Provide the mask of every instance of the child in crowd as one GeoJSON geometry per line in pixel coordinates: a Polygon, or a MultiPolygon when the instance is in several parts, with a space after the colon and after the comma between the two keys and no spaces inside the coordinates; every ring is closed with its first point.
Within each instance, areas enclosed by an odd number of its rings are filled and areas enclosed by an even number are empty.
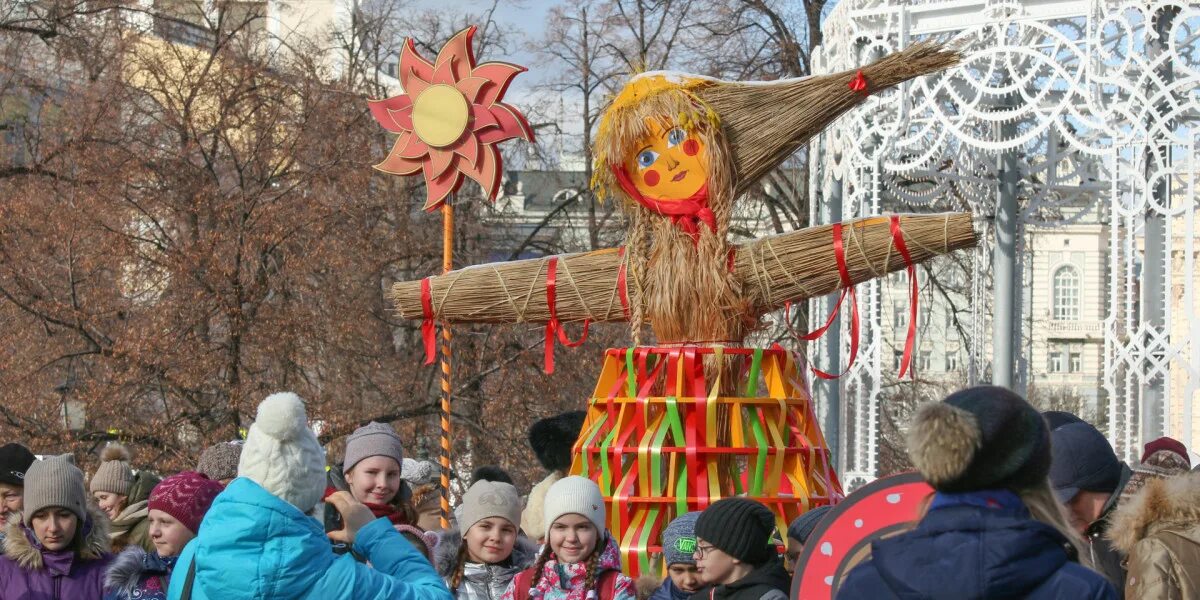
{"type": "Polygon", "coordinates": [[[651,596],[651,600],[685,600],[702,587],[694,556],[696,549],[695,524],[701,513],[697,511],[686,513],[672,520],[664,530],[662,536],[662,553],[668,576],[651,596]]]}
{"type": "Polygon", "coordinates": [[[569,476],[556,481],[547,492],[542,510],[547,542],[533,568],[522,572],[512,581],[501,600],[527,600],[532,597],[545,600],[634,600],[636,596],[634,581],[622,574],[617,543],[605,528],[605,505],[599,488],[592,480],[579,476],[569,476]]]}
{"type": "Polygon", "coordinates": [[[68,598],[72,600],[100,600],[103,596],[104,574],[111,559],[107,517],[97,509],[88,505],[83,473],[75,465],[70,454],[34,462],[26,473],[24,491],[24,508],[21,518],[8,521],[4,555],[0,560],[0,600],[19,600],[37,598],[68,598]]]}
{"type": "Polygon", "coordinates": [[[223,485],[199,473],[186,471],[166,478],[153,489],[148,502],[149,535],[156,548],[153,552],[147,552],[138,546],[129,546],[119,554],[110,567],[106,576],[106,600],[165,600],[170,578],[176,561],[188,542],[193,539],[205,514],[215,498],[223,489],[223,485]]]}
{"type": "Polygon", "coordinates": [[[775,530],[775,516],[767,507],[754,500],[738,497],[732,497],[717,501],[704,510],[696,522],[695,531],[697,540],[695,556],[701,580],[710,589],[697,595],[712,600],[787,600],[790,586],[790,578],[784,568],[772,538],[775,530]]]}
{"type": "Polygon", "coordinates": [[[470,487],[464,496],[461,506],[460,526],[464,528],[462,533],[454,529],[442,532],[437,547],[437,570],[458,600],[487,600],[500,597],[518,573],[529,568],[537,557],[537,546],[517,531],[521,513],[521,503],[516,489],[511,484],[481,480],[470,487]]]}

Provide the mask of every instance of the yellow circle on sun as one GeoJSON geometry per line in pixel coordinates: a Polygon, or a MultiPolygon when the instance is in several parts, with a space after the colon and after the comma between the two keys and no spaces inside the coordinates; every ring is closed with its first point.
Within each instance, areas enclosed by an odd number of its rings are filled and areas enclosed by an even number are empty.
{"type": "Polygon", "coordinates": [[[439,84],[428,87],[414,101],[412,116],[414,131],[423,142],[434,147],[445,147],[457,141],[466,129],[469,122],[469,107],[465,96],[457,89],[451,85],[439,84]]]}

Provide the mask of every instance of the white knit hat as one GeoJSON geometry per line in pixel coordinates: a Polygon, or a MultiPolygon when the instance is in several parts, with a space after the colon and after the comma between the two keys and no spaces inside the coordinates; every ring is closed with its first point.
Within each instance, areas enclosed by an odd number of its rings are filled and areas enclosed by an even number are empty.
{"type": "Polygon", "coordinates": [[[555,482],[547,492],[543,510],[545,531],[549,533],[552,523],[563,515],[578,514],[588,519],[601,532],[605,531],[606,510],[603,497],[597,484],[588,478],[580,476],[569,476],[555,482]]]}
{"type": "Polygon", "coordinates": [[[270,395],[258,406],[256,422],[250,426],[238,465],[238,475],[252,480],[274,495],[306,513],[320,501],[326,485],[325,455],[313,431],[309,428],[302,399],[294,393],[284,392],[270,395]]]}

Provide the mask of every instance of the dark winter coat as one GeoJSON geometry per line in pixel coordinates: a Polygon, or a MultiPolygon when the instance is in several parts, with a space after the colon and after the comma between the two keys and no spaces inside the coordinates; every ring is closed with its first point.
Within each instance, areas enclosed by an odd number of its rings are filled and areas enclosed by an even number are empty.
{"type": "Polygon", "coordinates": [[[656,590],[654,591],[649,600],[688,600],[690,595],[679,588],[674,584],[672,579],[668,576],[656,590]]]}
{"type": "Polygon", "coordinates": [[[120,553],[110,565],[105,580],[106,600],[166,600],[170,574],[178,557],[163,558],[154,552],[148,552],[136,546],[130,546],[120,553]]]}
{"type": "Polygon", "coordinates": [[[1046,600],[1065,598],[1084,600],[1111,600],[1116,598],[1115,590],[1101,575],[1072,561],[1068,539],[1053,527],[1032,519],[1027,509],[1018,501],[1014,506],[984,507],[963,504],[932,508],[913,530],[872,543],[870,558],[851,570],[837,592],[837,599],[902,599],[961,600],[1015,598],[1046,600]]]}
{"type": "Polygon", "coordinates": [[[19,518],[10,520],[6,526],[6,540],[4,554],[0,559],[0,600],[102,600],[105,571],[111,559],[107,517],[97,509],[89,509],[88,519],[82,524],[83,536],[76,548],[54,552],[43,549],[31,531],[23,525],[19,518]]]}
{"type": "Polygon", "coordinates": [[[791,578],[785,569],[781,558],[774,558],[756,569],[743,578],[731,583],[705,588],[690,596],[691,600],[787,600],[790,589],[791,578]]]}
{"type": "Polygon", "coordinates": [[[1124,586],[1126,571],[1124,566],[1125,556],[1112,544],[1107,535],[1111,520],[1118,507],[1122,492],[1132,477],[1132,470],[1122,462],[1122,473],[1117,487],[1103,508],[1102,516],[1085,531],[1085,549],[1095,569],[1104,575],[1117,591],[1117,598],[1124,598],[1124,586]]]}
{"type": "Polygon", "coordinates": [[[505,564],[490,565],[471,562],[465,564],[461,581],[456,590],[452,583],[460,546],[466,542],[455,528],[440,533],[434,554],[435,567],[445,583],[458,600],[499,600],[512,580],[517,574],[533,565],[537,558],[538,546],[524,536],[518,535],[510,560],[505,564]]]}

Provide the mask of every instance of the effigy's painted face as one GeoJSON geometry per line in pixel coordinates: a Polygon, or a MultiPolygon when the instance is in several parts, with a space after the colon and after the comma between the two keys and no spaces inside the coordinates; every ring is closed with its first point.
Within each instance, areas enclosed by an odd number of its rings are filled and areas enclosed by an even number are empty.
{"type": "Polygon", "coordinates": [[[625,159],[624,168],[635,188],[647,199],[663,202],[680,201],[691,198],[705,187],[708,177],[708,163],[705,145],[695,133],[690,133],[680,126],[667,126],[656,120],[648,120],[649,133],[637,143],[636,151],[625,159]]]}

